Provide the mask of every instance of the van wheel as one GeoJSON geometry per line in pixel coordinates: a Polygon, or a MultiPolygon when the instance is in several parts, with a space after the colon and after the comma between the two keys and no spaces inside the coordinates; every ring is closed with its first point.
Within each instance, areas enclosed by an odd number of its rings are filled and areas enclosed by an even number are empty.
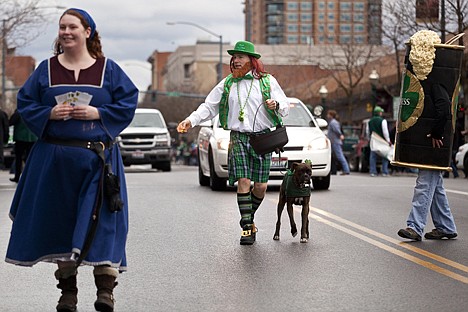
{"type": "Polygon", "coordinates": [[[218,177],[214,169],[214,163],[212,153],[210,149],[209,156],[210,176],[210,186],[213,191],[223,191],[227,189],[226,184],[227,180],[218,177]]]}

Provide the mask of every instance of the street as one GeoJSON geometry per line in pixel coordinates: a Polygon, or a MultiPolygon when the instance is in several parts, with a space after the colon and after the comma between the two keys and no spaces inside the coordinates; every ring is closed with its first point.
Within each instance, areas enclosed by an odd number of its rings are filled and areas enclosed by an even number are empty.
{"type": "MultiPolygon", "coordinates": [[[[115,292],[115,311],[333,311],[465,311],[468,303],[468,179],[445,179],[445,186],[458,231],[458,238],[453,240],[411,242],[405,241],[397,235],[397,231],[406,226],[416,175],[402,175],[372,178],[367,174],[353,172],[348,176],[332,176],[330,189],[326,191],[312,191],[310,206],[310,241],[301,245],[299,236],[291,237],[286,211],[282,214],[281,241],[273,241],[276,218],[276,209],[280,181],[272,181],[265,199],[256,215],[257,241],[253,246],[240,246],[239,212],[237,207],[235,187],[223,192],[214,192],[208,187],[199,187],[197,167],[175,165],[170,173],[131,167],[126,174],[130,205],[130,229],[127,246],[128,273],[120,274],[115,292]]],[[[0,261],[0,311],[54,311],[61,291],[55,287],[57,282],[54,277],[55,265],[40,263],[32,268],[22,268],[0,261]]],[[[0,255],[5,256],[11,225],[8,213],[16,185],[7,180],[11,176],[4,170],[0,174],[0,255]]],[[[91,267],[81,267],[78,276],[78,312],[92,312],[96,293],[91,267]]],[[[295,220],[300,228],[300,207],[295,205],[295,220]]],[[[429,218],[426,231],[433,230],[433,225],[429,218]]]]}

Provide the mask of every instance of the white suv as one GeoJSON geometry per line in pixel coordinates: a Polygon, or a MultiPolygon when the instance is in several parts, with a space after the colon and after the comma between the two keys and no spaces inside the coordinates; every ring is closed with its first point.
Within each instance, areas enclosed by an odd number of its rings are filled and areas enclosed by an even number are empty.
{"type": "MultiPolygon", "coordinates": [[[[327,122],[323,119],[314,117],[307,108],[298,98],[288,98],[290,105],[290,114],[282,120],[286,128],[289,141],[280,155],[273,153],[270,174],[270,180],[281,180],[293,162],[303,162],[308,159],[312,161],[312,181],[314,189],[328,189],[330,184],[331,156],[331,145],[321,128],[327,127],[327,122]]],[[[228,177],[227,157],[230,136],[230,132],[220,127],[218,115],[210,122],[203,123],[198,135],[199,179],[199,184],[203,186],[210,186],[212,190],[225,190],[228,177]]]]}
{"type": "Polygon", "coordinates": [[[117,138],[117,142],[120,148],[124,165],[129,166],[133,164],[151,164],[153,169],[160,169],[163,171],[171,171],[171,138],[163,116],[159,110],[153,109],[137,108],[135,114],[134,118],[128,127],[122,131],[117,138]]]}

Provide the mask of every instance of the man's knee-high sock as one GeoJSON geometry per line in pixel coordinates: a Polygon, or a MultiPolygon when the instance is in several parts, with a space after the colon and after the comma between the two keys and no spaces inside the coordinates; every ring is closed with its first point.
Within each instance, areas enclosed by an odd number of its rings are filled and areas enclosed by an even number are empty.
{"type": "Polygon", "coordinates": [[[254,219],[254,215],[257,210],[262,202],[263,200],[263,198],[258,198],[257,195],[256,197],[252,191],[251,197],[252,207],[252,222],[254,219]]]}
{"type": "Polygon", "coordinates": [[[241,217],[240,223],[241,227],[242,227],[247,224],[251,224],[252,222],[252,204],[251,193],[249,192],[247,193],[237,193],[237,200],[240,213],[241,217]]]}

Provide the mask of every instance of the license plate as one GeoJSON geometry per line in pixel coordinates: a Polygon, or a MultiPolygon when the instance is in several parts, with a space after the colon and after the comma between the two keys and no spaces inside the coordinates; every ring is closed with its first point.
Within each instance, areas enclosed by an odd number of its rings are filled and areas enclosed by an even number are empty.
{"type": "Polygon", "coordinates": [[[276,157],[272,157],[272,162],[271,167],[274,168],[279,168],[283,169],[287,168],[288,160],[286,157],[280,157],[282,158],[276,157]]]}
{"type": "Polygon", "coordinates": [[[140,151],[136,151],[132,153],[132,158],[139,159],[145,158],[144,157],[144,153],[140,151]]]}

